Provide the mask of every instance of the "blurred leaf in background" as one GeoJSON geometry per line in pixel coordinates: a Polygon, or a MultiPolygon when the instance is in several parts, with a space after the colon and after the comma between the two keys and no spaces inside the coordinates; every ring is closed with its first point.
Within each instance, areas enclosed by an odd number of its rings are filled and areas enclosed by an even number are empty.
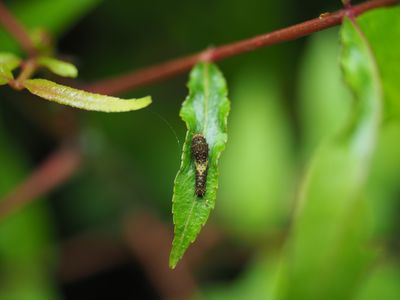
{"type": "Polygon", "coordinates": [[[360,289],[353,299],[357,300],[372,300],[376,299],[395,300],[399,298],[400,292],[400,268],[397,262],[392,261],[392,262],[377,265],[368,275],[363,281],[360,289]]]}
{"type": "Polygon", "coordinates": [[[338,65],[339,61],[339,56],[338,29],[334,28],[312,35],[309,39],[308,45],[304,54],[298,75],[298,82],[300,124],[301,128],[301,141],[302,147],[301,159],[305,162],[310,159],[320,144],[325,140],[330,138],[341,129],[350,115],[353,100],[349,91],[344,85],[338,65]]]}
{"type": "Polygon", "coordinates": [[[398,82],[400,75],[399,61],[400,57],[400,45],[399,41],[400,31],[400,7],[394,7],[390,8],[383,8],[368,12],[359,17],[360,28],[361,27],[371,45],[372,50],[376,58],[376,60],[382,80],[383,86],[385,105],[385,119],[393,117],[399,119],[400,117],[400,86],[398,82]]]}
{"type": "Polygon", "coordinates": [[[279,282],[280,268],[280,255],[273,251],[261,255],[259,254],[254,256],[252,260],[247,264],[246,269],[242,272],[241,276],[232,282],[212,287],[205,288],[204,293],[199,296],[194,296],[194,300],[200,299],[211,300],[236,300],[249,299],[256,300],[260,299],[267,300],[272,300],[276,299],[276,293],[279,282]]]}
{"type": "MultiPolygon", "coordinates": [[[[59,298],[55,288],[56,284],[51,278],[50,274],[56,258],[54,251],[51,246],[53,236],[52,223],[46,205],[43,201],[38,201],[0,221],[0,300],[24,300],[29,299],[36,300],[52,300],[59,298]]],[[[2,124],[0,124],[0,173],[0,195],[4,196],[8,193],[22,180],[28,175],[29,169],[25,158],[26,154],[13,144],[11,136],[4,132],[2,124]]]]}
{"type": "Polygon", "coordinates": [[[21,62],[20,58],[15,55],[12,53],[4,52],[0,52],[0,85],[3,85],[8,83],[8,81],[13,79],[13,76],[12,71],[16,68],[18,67],[21,62]]]}
{"type": "Polygon", "coordinates": [[[399,231],[399,225],[397,217],[400,209],[400,188],[398,180],[400,177],[400,158],[398,150],[400,147],[400,123],[396,119],[383,124],[378,142],[377,149],[372,162],[372,166],[371,175],[368,181],[367,190],[365,194],[366,199],[371,207],[371,211],[373,219],[374,231],[375,238],[379,240],[386,240],[390,244],[392,239],[396,239],[399,231]]]}
{"type": "Polygon", "coordinates": [[[380,9],[366,13],[359,18],[360,25],[371,45],[373,53],[376,55],[377,63],[383,83],[383,88],[385,104],[385,120],[382,127],[375,156],[374,156],[372,172],[369,180],[366,194],[366,198],[372,207],[372,211],[374,224],[374,231],[377,239],[389,239],[389,244],[399,232],[399,225],[396,220],[397,215],[400,207],[400,187],[398,181],[400,174],[400,157],[397,152],[400,146],[400,125],[399,121],[400,93],[400,86],[398,82],[400,75],[399,60],[400,62],[400,44],[399,40],[400,32],[400,6],[388,9],[380,9]]]}
{"type": "Polygon", "coordinates": [[[287,264],[288,280],[282,292],[282,299],[350,299],[359,281],[374,256],[373,252],[365,248],[371,237],[371,221],[369,217],[367,202],[362,198],[370,168],[370,161],[376,144],[381,117],[382,98],[380,77],[367,41],[357,27],[347,18],[342,25],[341,34],[342,47],[341,58],[343,73],[346,82],[355,95],[356,103],[353,107],[352,117],[347,127],[343,129],[339,135],[323,144],[316,154],[305,177],[298,201],[292,235],[287,244],[287,264]]]}
{"type": "Polygon", "coordinates": [[[228,142],[227,153],[222,159],[220,200],[217,206],[218,220],[221,225],[237,238],[253,242],[262,240],[269,234],[273,234],[283,226],[288,218],[290,201],[293,190],[293,145],[288,118],[283,107],[283,98],[279,90],[279,86],[272,73],[257,67],[251,68],[247,67],[239,71],[232,89],[233,108],[229,126],[231,137],[228,142]]]}
{"type": "MultiPolygon", "coordinates": [[[[400,91],[397,82],[399,68],[396,61],[400,61],[400,43],[392,43],[399,35],[398,31],[400,27],[399,8],[389,8],[369,12],[359,18],[360,25],[371,44],[373,51],[376,56],[384,88],[386,121],[382,125],[376,151],[372,161],[371,174],[368,179],[364,196],[368,203],[374,238],[381,242],[386,240],[386,242],[376,247],[389,247],[389,253],[393,250],[391,245],[396,239],[398,228],[396,217],[400,204],[399,200],[400,188],[398,182],[400,167],[397,142],[400,138],[400,128],[396,118],[396,103],[400,101],[400,91]],[[381,35],[385,28],[389,28],[388,35],[381,35]]],[[[337,58],[336,28],[311,36],[312,44],[304,64],[300,79],[300,101],[304,131],[304,158],[313,153],[319,141],[329,138],[342,124],[351,107],[351,101],[339,78],[339,70],[335,66],[337,58]]],[[[371,275],[377,280],[379,275],[371,275]]]]}

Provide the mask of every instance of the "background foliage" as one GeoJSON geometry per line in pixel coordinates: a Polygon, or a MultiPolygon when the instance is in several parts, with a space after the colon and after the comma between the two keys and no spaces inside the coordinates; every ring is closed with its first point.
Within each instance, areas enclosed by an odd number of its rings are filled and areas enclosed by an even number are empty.
{"type": "MultiPolygon", "coordinates": [[[[174,178],[180,163],[181,143],[184,139],[185,127],[178,114],[187,93],[186,75],[121,95],[128,98],[151,94],[153,99],[152,107],[132,113],[114,114],[83,112],[38,100],[33,95],[0,88],[0,196],[6,195],[58,145],[64,128],[69,128],[72,119],[62,117],[65,110],[73,113],[80,128],[80,139],[85,154],[83,167],[73,178],[50,194],[1,222],[0,227],[0,299],[70,299],[140,297],[144,299],[174,298],[225,299],[310,299],[308,295],[320,295],[334,287],[347,299],[396,299],[400,296],[399,241],[400,226],[397,216],[400,210],[400,157],[398,153],[400,137],[399,108],[400,94],[398,89],[400,41],[400,13],[398,8],[367,13],[359,21],[376,54],[384,90],[384,111],[369,174],[348,225],[340,228],[341,220],[329,221],[336,211],[340,217],[340,191],[333,191],[325,202],[320,202],[318,183],[313,200],[317,203],[303,227],[294,222],[301,186],[321,144],[340,133],[352,115],[354,101],[341,76],[339,64],[339,28],[330,29],[303,39],[232,58],[219,64],[227,81],[232,104],[226,151],[221,158],[220,181],[216,207],[204,231],[175,271],[169,271],[167,258],[172,238],[171,198],[174,178]],[[320,237],[325,227],[335,236],[337,230],[345,230],[344,238],[331,241],[328,246],[342,249],[333,266],[331,257],[318,256],[321,251],[320,237]],[[360,271],[361,258],[353,245],[361,240],[372,254],[365,258],[368,267],[360,271]],[[315,257],[320,259],[318,272],[311,267],[315,257]],[[315,235],[306,232],[311,226],[315,235]],[[296,259],[299,269],[289,258],[296,259]],[[331,276],[319,276],[326,271],[331,276]]],[[[57,41],[60,56],[78,65],[82,83],[142,67],[212,46],[229,42],[299,22],[338,8],[341,1],[245,1],[232,0],[178,1],[19,0],[5,2],[29,28],[44,27],[57,41]]],[[[0,28],[0,51],[19,51],[12,39],[0,28]]],[[[335,164],[329,167],[331,174],[349,174],[335,164]]]]}

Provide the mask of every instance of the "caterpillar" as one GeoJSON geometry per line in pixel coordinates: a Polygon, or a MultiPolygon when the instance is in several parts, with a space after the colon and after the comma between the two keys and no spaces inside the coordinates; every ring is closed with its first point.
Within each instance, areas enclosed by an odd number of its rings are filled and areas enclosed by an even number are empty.
{"type": "Polygon", "coordinates": [[[206,184],[208,169],[208,156],[209,148],[207,142],[205,138],[202,134],[194,134],[192,138],[191,152],[195,162],[195,194],[199,197],[203,197],[206,192],[206,184]]]}

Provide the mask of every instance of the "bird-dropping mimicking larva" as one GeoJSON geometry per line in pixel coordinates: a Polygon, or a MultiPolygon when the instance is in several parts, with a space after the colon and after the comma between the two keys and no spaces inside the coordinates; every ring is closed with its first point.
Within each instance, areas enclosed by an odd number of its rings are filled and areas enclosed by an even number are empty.
{"type": "Polygon", "coordinates": [[[192,138],[191,152],[195,162],[195,194],[199,197],[203,197],[206,192],[206,184],[208,168],[208,156],[209,148],[207,142],[205,138],[202,134],[194,134],[192,138]]]}

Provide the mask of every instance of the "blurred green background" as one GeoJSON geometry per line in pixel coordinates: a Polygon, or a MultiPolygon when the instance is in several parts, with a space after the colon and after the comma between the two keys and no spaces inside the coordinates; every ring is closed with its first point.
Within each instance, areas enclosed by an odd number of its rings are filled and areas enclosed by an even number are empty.
{"type": "MultiPolygon", "coordinates": [[[[152,94],[153,103],[149,108],[132,113],[110,114],[81,111],[49,103],[24,92],[19,93],[2,86],[0,91],[0,196],[6,196],[63,141],[64,133],[56,128],[79,128],[79,139],[84,151],[84,160],[79,172],[57,189],[0,222],[0,300],[82,299],[341,299],[329,287],[344,286],[346,299],[400,299],[399,235],[400,223],[396,217],[400,209],[400,157],[398,153],[400,138],[400,123],[393,121],[384,123],[366,190],[363,194],[370,221],[364,225],[371,231],[369,246],[376,253],[368,266],[354,281],[350,270],[358,268],[356,258],[348,263],[346,276],[323,276],[325,280],[337,280],[329,285],[318,281],[321,274],[338,271],[322,267],[317,273],[303,273],[305,284],[327,287],[322,293],[317,287],[313,298],[293,295],[290,291],[292,281],[283,275],[290,261],[284,259],[297,197],[308,163],[321,143],[344,127],[352,106],[351,95],[342,82],[339,65],[338,27],[302,39],[234,57],[218,63],[227,80],[232,107],[228,125],[229,141],[221,160],[219,196],[211,218],[176,270],[169,270],[167,258],[172,238],[171,198],[174,178],[180,163],[180,153],[186,128],[177,114],[186,95],[187,74],[121,95],[136,97],[152,94]],[[70,113],[77,119],[64,118],[63,110],[70,113]],[[357,282],[350,286],[347,281],[357,282]]],[[[43,28],[55,38],[59,56],[76,64],[80,70],[79,83],[84,84],[167,60],[297,23],[340,8],[340,1],[298,1],[222,0],[218,1],[40,0],[3,1],[29,29],[43,28]]],[[[21,52],[7,33],[0,27],[0,51],[21,52]]],[[[318,240],[309,240],[310,254],[318,251],[318,240]]],[[[317,217],[312,224],[319,227],[317,217]]]]}

